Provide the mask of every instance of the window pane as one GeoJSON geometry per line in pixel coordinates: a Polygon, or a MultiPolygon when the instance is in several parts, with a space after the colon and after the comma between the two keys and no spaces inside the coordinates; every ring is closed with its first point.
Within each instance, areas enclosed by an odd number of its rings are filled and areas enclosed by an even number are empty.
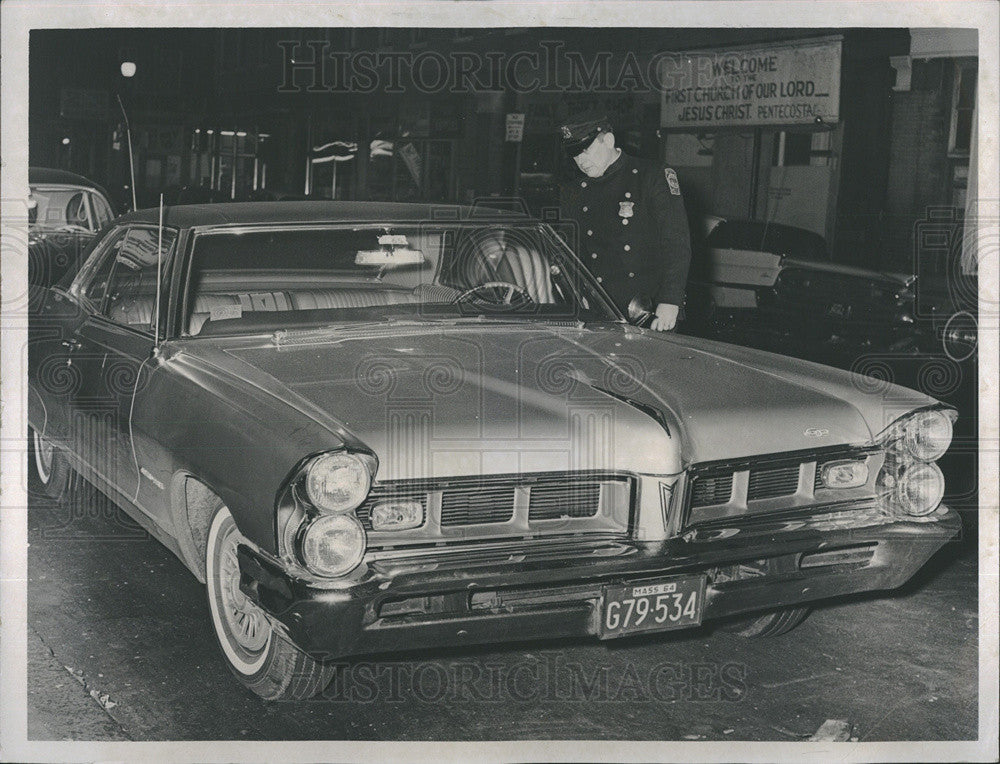
{"type": "Polygon", "coordinates": [[[959,92],[957,105],[959,109],[967,108],[971,109],[974,105],[975,101],[975,93],[977,77],[977,72],[970,68],[965,68],[961,70],[959,92]]]}
{"type": "Polygon", "coordinates": [[[973,112],[970,110],[962,110],[957,113],[955,140],[954,150],[958,151],[969,152],[971,141],[971,133],[973,112]]]}
{"type": "Polygon", "coordinates": [[[83,297],[90,301],[95,309],[99,308],[107,291],[110,274],[118,253],[124,241],[124,231],[115,235],[111,244],[97,257],[101,258],[100,263],[88,281],[83,287],[82,292],[83,297]]]}
{"type": "Polygon", "coordinates": [[[113,214],[110,208],[104,198],[97,194],[92,194],[91,197],[96,217],[97,227],[102,228],[109,224],[113,219],[113,214]]]}
{"type": "Polygon", "coordinates": [[[110,320],[147,331],[153,328],[156,299],[157,267],[158,261],[166,272],[176,234],[171,230],[163,230],[162,255],[157,251],[158,233],[155,228],[137,228],[131,230],[118,251],[109,289],[110,293],[105,312],[110,320]]]}

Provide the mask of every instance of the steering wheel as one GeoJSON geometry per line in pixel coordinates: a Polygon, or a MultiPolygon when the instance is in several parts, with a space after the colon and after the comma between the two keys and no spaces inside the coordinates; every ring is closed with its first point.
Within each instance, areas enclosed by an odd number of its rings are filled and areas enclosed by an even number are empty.
{"type": "MultiPolygon", "coordinates": [[[[484,295],[479,295],[481,302],[500,305],[511,305],[515,294],[525,302],[529,304],[535,302],[526,289],[513,283],[501,281],[493,281],[483,283],[466,290],[452,299],[451,304],[458,304],[478,295],[482,292],[488,290],[507,290],[501,299],[490,299],[484,295]]],[[[498,293],[494,292],[493,297],[501,297],[498,293]]]]}

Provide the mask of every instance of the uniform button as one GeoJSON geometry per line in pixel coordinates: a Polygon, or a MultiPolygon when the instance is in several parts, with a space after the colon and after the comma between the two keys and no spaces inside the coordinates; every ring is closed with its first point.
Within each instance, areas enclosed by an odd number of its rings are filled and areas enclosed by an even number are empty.
{"type": "Polygon", "coordinates": [[[594,235],[593,234],[593,231],[588,229],[587,231],[587,235],[590,236],[594,235]]]}
{"type": "Polygon", "coordinates": [[[634,272],[629,272],[628,276],[631,278],[634,278],[635,276],[634,272]]]}
{"type": "Polygon", "coordinates": [[[586,186],[587,188],[587,182],[583,181],[581,181],[581,187],[585,188],[586,186]]]}
{"type": "Polygon", "coordinates": [[[631,197],[631,193],[630,192],[626,192],[625,194],[625,198],[628,199],[632,198],[631,197]]]}
{"type": "Polygon", "coordinates": [[[623,225],[628,225],[628,221],[629,222],[627,218],[622,218],[621,222],[622,222],[623,225]]]}
{"type": "Polygon", "coordinates": [[[637,168],[633,168],[632,171],[633,174],[637,174],[638,173],[638,169],[637,168]]]}
{"type": "Polygon", "coordinates": [[[582,209],[583,212],[587,212],[589,208],[587,206],[583,206],[582,209]]]}
{"type": "Polygon", "coordinates": [[[598,276],[596,280],[597,280],[598,283],[602,283],[603,281],[602,277],[598,276]]]}
{"type": "Polygon", "coordinates": [[[628,252],[631,248],[630,249],[630,245],[626,244],[625,246],[624,244],[624,251],[628,252]]]}
{"type": "Polygon", "coordinates": [[[597,259],[598,256],[597,253],[592,253],[591,256],[592,259],[597,259]]]}

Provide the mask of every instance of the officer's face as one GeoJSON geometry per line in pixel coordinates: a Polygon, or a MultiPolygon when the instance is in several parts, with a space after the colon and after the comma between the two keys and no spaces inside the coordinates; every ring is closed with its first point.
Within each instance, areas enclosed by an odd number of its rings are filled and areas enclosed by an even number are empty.
{"type": "Polygon", "coordinates": [[[616,157],[613,136],[609,133],[601,133],[591,144],[588,148],[574,158],[575,163],[582,172],[590,177],[600,177],[616,157]]]}

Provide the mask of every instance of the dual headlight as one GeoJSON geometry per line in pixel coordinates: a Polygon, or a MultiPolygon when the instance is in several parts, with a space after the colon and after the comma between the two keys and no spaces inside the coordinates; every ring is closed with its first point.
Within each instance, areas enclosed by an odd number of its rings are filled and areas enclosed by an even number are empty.
{"type": "Polygon", "coordinates": [[[336,577],[348,573],[360,564],[364,555],[367,541],[364,529],[353,511],[365,501],[371,488],[376,461],[368,455],[338,451],[325,453],[315,457],[305,466],[300,485],[311,508],[298,530],[295,540],[296,549],[300,560],[312,573],[324,577],[336,577]]]}
{"type": "Polygon", "coordinates": [[[947,450],[951,442],[956,413],[953,409],[929,408],[912,413],[896,421],[880,437],[880,443],[885,447],[886,459],[876,483],[880,499],[886,508],[896,513],[917,516],[927,515],[937,509],[943,499],[945,488],[944,477],[936,462],[947,450]]]}

